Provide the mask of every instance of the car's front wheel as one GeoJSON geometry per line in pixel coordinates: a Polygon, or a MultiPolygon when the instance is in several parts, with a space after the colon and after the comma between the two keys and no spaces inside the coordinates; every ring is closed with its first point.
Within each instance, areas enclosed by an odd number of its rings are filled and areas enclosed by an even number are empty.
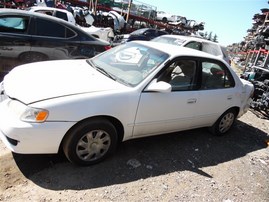
{"type": "Polygon", "coordinates": [[[223,135],[229,131],[232,127],[236,119],[237,115],[237,113],[235,109],[230,109],[228,110],[222,114],[222,115],[215,123],[210,129],[211,132],[215,135],[219,136],[223,135]]]}
{"type": "Polygon", "coordinates": [[[95,164],[101,161],[115,151],[117,144],[117,133],[116,129],[112,123],[105,119],[96,119],[92,120],[86,121],[76,126],[68,132],[63,142],[63,150],[65,154],[69,161],[76,164],[85,166],[95,164]]]}

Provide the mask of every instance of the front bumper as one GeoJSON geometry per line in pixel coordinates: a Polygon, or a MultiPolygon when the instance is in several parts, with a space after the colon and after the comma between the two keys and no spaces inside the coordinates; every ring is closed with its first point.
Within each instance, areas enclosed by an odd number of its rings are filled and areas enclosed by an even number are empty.
{"type": "Polygon", "coordinates": [[[21,121],[16,115],[14,115],[7,105],[7,100],[0,103],[0,138],[3,142],[12,152],[24,154],[46,154],[57,153],[59,149],[62,140],[67,131],[74,125],[74,122],[55,122],[33,123],[29,123],[21,121]]]}

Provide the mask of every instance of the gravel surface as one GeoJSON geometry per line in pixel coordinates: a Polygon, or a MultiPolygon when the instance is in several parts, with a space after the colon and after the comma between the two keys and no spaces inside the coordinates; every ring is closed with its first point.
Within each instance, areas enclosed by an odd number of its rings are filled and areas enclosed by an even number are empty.
{"type": "Polygon", "coordinates": [[[235,201],[252,202],[269,202],[269,196],[269,121],[259,117],[250,111],[239,119],[233,129],[228,135],[221,137],[214,137],[205,129],[194,130],[129,141],[121,144],[115,155],[101,163],[88,167],[78,167],[69,163],[62,155],[23,155],[13,154],[0,142],[0,201],[38,201],[42,202],[51,201],[198,201],[214,201],[231,202],[235,201]]]}

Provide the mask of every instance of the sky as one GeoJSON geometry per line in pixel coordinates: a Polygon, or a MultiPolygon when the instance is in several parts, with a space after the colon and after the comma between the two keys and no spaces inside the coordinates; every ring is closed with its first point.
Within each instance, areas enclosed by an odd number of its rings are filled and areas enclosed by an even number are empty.
{"type": "Polygon", "coordinates": [[[244,37],[247,36],[247,30],[252,28],[253,16],[258,13],[261,14],[261,8],[269,8],[268,0],[139,0],[139,1],[147,4],[152,5],[157,7],[157,11],[165,11],[165,12],[185,17],[189,20],[194,20],[198,22],[205,22],[205,24],[203,32],[212,33],[213,37],[216,33],[219,43],[226,46],[235,43],[239,43],[244,40],[244,37]]]}

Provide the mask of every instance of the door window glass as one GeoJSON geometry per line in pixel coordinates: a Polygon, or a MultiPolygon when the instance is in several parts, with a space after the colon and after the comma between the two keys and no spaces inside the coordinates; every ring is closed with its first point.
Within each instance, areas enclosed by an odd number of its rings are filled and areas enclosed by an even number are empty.
{"type": "Polygon", "coordinates": [[[61,25],[61,24],[50,21],[43,19],[37,19],[36,22],[36,34],[40,36],[54,37],[65,38],[66,36],[66,27],[61,25]]]}
{"type": "Polygon", "coordinates": [[[28,27],[29,18],[25,17],[6,16],[5,16],[0,18],[0,31],[3,32],[23,33],[25,33],[28,27]]]}
{"type": "Polygon", "coordinates": [[[229,88],[234,87],[235,83],[233,78],[228,68],[223,65],[218,64],[216,63],[206,62],[202,62],[202,78],[201,89],[212,89],[229,88]]]}
{"type": "Polygon", "coordinates": [[[68,21],[68,18],[66,13],[57,11],[55,15],[55,17],[62,19],[66,21],[68,21]]]}
{"type": "Polygon", "coordinates": [[[213,55],[217,56],[222,55],[221,48],[220,50],[219,46],[213,44],[207,43],[203,43],[202,51],[210,54],[213,55]]]}
{"type": "Polygon", "coordinates": [[[201,50],[201,43],[199,42],[190,42],[184,46],[190,48],[197,50],[201,50]]]}
{"type": "Polygon", "coordinates": [[[164,81],[172,85],[172,91],[187,90],[193,90],[196,85],[196,62],[192,60],[185,60],[182,59],[175,61],[170,65],[168,67],[161,76],[159,80],[164,81]]]}

